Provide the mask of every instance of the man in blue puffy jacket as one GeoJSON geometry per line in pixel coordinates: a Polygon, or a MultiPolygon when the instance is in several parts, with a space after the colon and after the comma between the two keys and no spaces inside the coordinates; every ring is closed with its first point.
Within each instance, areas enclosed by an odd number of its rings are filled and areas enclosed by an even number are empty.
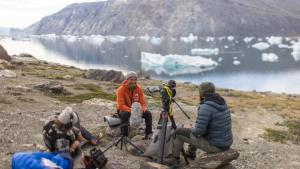
{"type": "Polygon", "coordinates": [[[198,148],[208,153],[215,153],[225,151],[229,149],[233,142],[232,130],[231,123],[231,114],[227,105],[224,99],[220,95],[215,92],[215,87],[213,83],[209,82],[202,82],[199,87],[200,101],[196,122],[192,128],[180,128],[175,131],[175,138],[173,141],[173,149],[172,160],[168,163],[172,163],[172,168],[179,168],[180,164],[180,152],[182,148],[184,143],[189,143],[189,148],[187,154],[188,157],[195,158],[197,148],[198,148]]]}

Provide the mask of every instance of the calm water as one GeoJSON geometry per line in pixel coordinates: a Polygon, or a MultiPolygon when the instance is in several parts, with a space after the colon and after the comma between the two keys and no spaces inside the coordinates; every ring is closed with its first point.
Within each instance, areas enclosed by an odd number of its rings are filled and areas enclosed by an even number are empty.
{"type": "MultiPolygon", "coordinates": [[[[153,77],[164,80],[171,79],[175,79],[184,82],[200,83],[203,81],[213,81],[218,86],[224,88],[230,88],[244,90],[271,91],[275,92],[296,93],[300,94],[300,62],[297,57],[292,55],[294,50],[293,45],[299,41],[298,39],[282,38],[270,40],[263,38],[243,38],[237,39],[232,37],[210,38],[196,38],[192,36],[188,37],[170,38],[141,37],[101,36],[85,36],[82,37],[49,35],[45,36],[35,36],[24,39],[14,40],[7,38],[0,39],[0,44],[5,47],[10,55],[24,53],[29,53],[39,59],[74,66],[85,69],[112,69],[126,71],[132,70],[137,71],[145,68],[142,63],[141,53],[145,52],[153,54],[158,54],[163,56],[172,54],[183,55],[189,57],[196,57],[200,55],[205,59],[213,60],[218,65],[209,71],[202,71],[202,67],[196,66],[191,63],[187,66],[183,65],[183,71],[189,70],[192,65],[194,74],[187,74],[171,76],[167,72],[176,69],[180,69],[175,65],[163,65],[165,72],[159,75],[155,74],[156,70],[149,70],[153,77]],[[264,54],[269,55],[270,53],[276,54],[271,56],[263,57],[264,54]],[[200,48],[200,53],[196,51],[200,48]]],[[[185,62],[179,60],[178,63],[185,62]]],[[[155,65],[156,68],[161,65],[155,65]]],[[[156,64],[160,63],[159,59],[156,64]]]]}

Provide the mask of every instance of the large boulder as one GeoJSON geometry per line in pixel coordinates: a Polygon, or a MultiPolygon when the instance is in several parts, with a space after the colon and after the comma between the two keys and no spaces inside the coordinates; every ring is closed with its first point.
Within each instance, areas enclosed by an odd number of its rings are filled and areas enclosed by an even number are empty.
{"type": "Polygon", "coordinates": [[[94,69],[90,69],[85,73],[85,77],[88,79],[92,79],[104,81],[111,81],[117,83],[121,83],[124,79],[125,81],[125,76],[120,71],[108,70],[100,70],[94,69]]]}
{"type": "Polygon", "coordinates": [[[22,53],[17,56],[19,57],[27,57],[32,58],[34,57],[30,54],[26,53],[22,53]]]}
{"type": "Polygon", "coordinates": [[[149,162],[145,161],[141,163],[140,169],[169,169],[169,167],[168,166],[153,162],[149,162]]]}
{"type": "Polygon", "coordinates": [[[10,61],[12,60],[10,56],[8,55],[6,50],[0,45],[0,59],[1,59],[5,60],[10,61]]]}
{"type": "Polygon", "coordinates": [[[0,70],[0,77],[15,78],[17,77],[17,74],[14,72],[10,70],[4,69],[5,70],[0,70]]]}
{"type": "Polygon", "coordinates": [[[45,83],[39,84],[34,86],[34,88],[38,89],[44,92],[58,94],[65,94],[67,93],[63,86],[61,82],[57,81],[50,81],[45,83]]]}
{"type": "Polygon", "coordinates": [[[194,164],[191,164],[193,168],[194,165],[198,168],[209,169],[213,169],[220,168],[220,167],[228,165],[231,161],[237,159],[239,156],[239,152],[233,149],[229,149],[229,150],[223,152],[217,153],[208,153],[196,159],[194,164]]]}

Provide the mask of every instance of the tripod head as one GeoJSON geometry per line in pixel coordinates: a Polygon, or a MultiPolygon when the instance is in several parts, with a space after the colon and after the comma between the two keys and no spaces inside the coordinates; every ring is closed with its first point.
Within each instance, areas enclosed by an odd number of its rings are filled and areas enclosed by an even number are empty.
{"type": "Polygon", "coordinates": [[[152,96],[154,93],[158,93],[162,94],[163,88],[167,85],[172,91],[172,102],[176,104],[176,105],[187,118],[190,119],[190,115],[189,117],[187,114],[182,108],[175,100],[176,91],[175,87],[176,89],[176,84],[175,80],[169,80],[167,84],[163,83],[163,86],[148,86],[146,89],[147,93],[152,96]]]}

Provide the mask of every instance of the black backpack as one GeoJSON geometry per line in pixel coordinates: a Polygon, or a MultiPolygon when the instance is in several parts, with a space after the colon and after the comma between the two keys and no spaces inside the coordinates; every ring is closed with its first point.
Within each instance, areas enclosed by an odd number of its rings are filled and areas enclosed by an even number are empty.
{"type": "Polygon", "coordinates": [[[104,153],[99,149],[94,148],[90,150],[90,156],[85,156],[84,160],[85,166],[86,164],[86,169],[102,169],[106,164],[108,160],[107,159],[104,155],[104,153]]]}

